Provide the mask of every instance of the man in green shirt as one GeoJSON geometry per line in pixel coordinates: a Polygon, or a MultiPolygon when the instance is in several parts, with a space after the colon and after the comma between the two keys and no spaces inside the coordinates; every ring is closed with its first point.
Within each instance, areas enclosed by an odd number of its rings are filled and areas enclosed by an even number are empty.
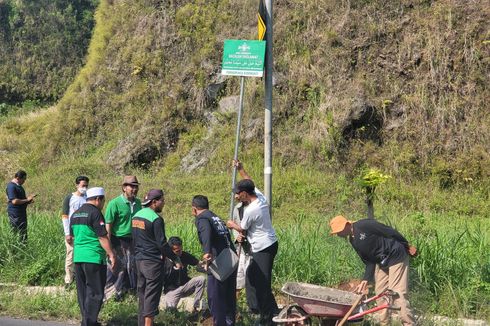
{"type": "Polygon", "coordinates": [[[99,187],[96,187],[86,190],[87,200],[72,216],[70,220],[70,235],[74,237],[74,258],[78,301],[82,317],[81,326],[91,326],[100,325],[97,320],[103,302],[106,279],[107,268],[106,263],[106,256],[108,257],[112,268],[114,268],[116,263],[116,256],[112,249],[105,227],[104,217],[101,211],[104,205],[105,199],[105,193],[103,188],[99,187]]]}
{"type": "Polygon", "coordinates": [[[108,268],[108,279],[106,289],[106,298],[110,297],[112,284],[114,287],[116,300],[120,300],[125,290],[136,291],[136,274],[134,258],[134,250],[132,242],[131,229],[131,219],[141,208],[141,201],[136,197],[139,189],[140,184],[135,176],[125,176],[122,185],[122,194],[109,202],[107,206],[105,215],[106,227],[112,245],[121,263],[119,268],[116,272],[108,268]]]}

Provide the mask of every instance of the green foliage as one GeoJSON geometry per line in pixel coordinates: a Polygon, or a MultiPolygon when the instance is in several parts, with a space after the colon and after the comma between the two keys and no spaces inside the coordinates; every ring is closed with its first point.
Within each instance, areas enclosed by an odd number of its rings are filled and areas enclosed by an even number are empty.
{"type": "Polygon", "coordinates": [[[389,178],[390,180],[391,176],[384,174],[380,171],[374,168],[370,168],[365,170],[361,173],[361,175],[357,180],[358,184],[363,188],[375,188],[379,185],[385,183],[389,178]]]}
{"type": "MultiPolygon", "coordinates": [[[[370,187],[384,183],[377,191],[377,216],[402,230],[405,236],[419,245],[422,254],[413,262],[413,301],[420,310],[453,315],[488,317],[488,262],[477,257],[488,257],[488,233],[490,160],[488,146],[490,120],[485,106],[488,96],[488,35],[484,27],[487,20],[481,2],[466,7],[456,2],[417,1],[409,5],[376,0],[352,2],[301,0],[275,3],[274,57],[274,178],[272,208],[280,243],[274,278],[276,290],[285,280],[300,280],[329,285],[360,275],[362,266],[350,247],[339,239],[326,236],[326,221],[341,212],[354,220],[363,216],[365,195],[356,184],[356,173],[365,166],[376,166],[379,171],[360,183],[370,187]],[[371,104],[384,119],[379,143],[361,140],[346,141],[344,132],[356,108],[371,104]]],[[[104,185],[110,198],[119,194],[121,176],[108,166],[108,155],[116,146],[145,129],[144,137],[157,141],[163,128],[175,136],[175,143],[148,166],[129,166],[126,173],[136,173],[143,183],[140,194],[153,187],[165,188],[168,202],[164,212],[170,234],[182,234],[191,253],[200,254],[189,210],[189,201],[195,193],[208,194],[214,210],[223,217],[228,213],[230,178],[229,162],[233,152],[234,114],[212,114],[220,121],[216,128],[206,120],[218,102],[207,97],[206,86],[223,81],[220,96],[237,95],[238,85],[236,78],[218,79],[223,39],[256,38],[256,3],[244,1],[101,1],[95,13],[96,23],[86,62],[56,108],[37,110],[28,104],[0,104],[0,172],[6,181],[20,166],[30,173],[25,189],[39,194],[29,212],[44,235],[37,238],[30,228],[29,250],[17,246],[3,219],[0,228],[0,272],[2,280],[18,280],[25,284],[61,284],[64,249],[58,212],[63,196],[73,188],[73,178],[80,173],[90,175],[92,185],[104,185]],[[202,167],[187,173],[182,168],[182,159],[195,149],[208,162],[202,167]],[[35,242],[40,238],[59,239],[45,243],[35,242]]],[[[0,38],[12,40],[12,35],[27,31],[19,49],[22,60],[34,60],[32,77],[23,61],[17,65],[0,64],[0,95],[17,101],[33,98],[34,107],[59,97],[79,67],[85,51],[67,46],[76,59],[60,50],[60,44],[87,44],[79,39],[88,35],[93,20],[89,2],[51,1],[48,7],[54,15],[45,14],[38,22],[25,20],[48,2],[0,2],[0,38]],[[45,27],[54,22],[62,22],[72,31],[45,27]],[[48,35],[49,47],[36,42],[35,35],[48,35]],[[55,55],[55,65],[39,65],[55,55]],[[36,76],[43,76],[42,88],[36,76]]],[[[240,150],[240,158],[261,188],[263,171],[261,131],[253,132],[249,126],[253,119],[263,119],[263,81],[249,78],[246,89],[243,135],[248,134],[240,150]]],[[[134,302],[128,301],[122,310],[109,304],[104,318],[118,323],[135,318],[134,302]]],[[[0,46],[0,58],[10,58],[13,48],[0,46]]]]}
{"type": "Polygon", "coordinates": [[[20,103],[26,100],[31,100],[43,102],[52,102],[60,98],[63,93],[72,81],[82,64],[93,26],[93,12],[99,0],[86,0],[68,1],[64,0],[20,1],[7,0],[0,3],[0,38],[2,42],[0,49],[0,74],[3,78],[0,82],[0,102],[20,103]]]}

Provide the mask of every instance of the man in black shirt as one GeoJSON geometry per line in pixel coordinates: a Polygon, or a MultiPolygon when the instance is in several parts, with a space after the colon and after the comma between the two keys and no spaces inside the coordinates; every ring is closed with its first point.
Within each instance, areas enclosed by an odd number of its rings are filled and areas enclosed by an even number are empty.
{"type": "Polygon", "coordinates": [[[20,239],[24,244],[27,243],[27,217],[26,210],[28,205],[33,203],[35,195],[26,196],[25,190],[22,186],[27,178],[27,174],[24,170],[19,170],[11,181],[7,184],[6,191],[8,202],[8,206],[7,211],[11,227],[14,232],[18,233],[20,239]]]}
{"type": "Polygon", "coordinates": [[[205,272],[199,265],[199,260],[188,252],[182,250],[182,240],[178,237],[170,237],[168,242],[174,253],[180,258],[183,268],[180,269],[176,268],[174,262],[167,258],[165,262],[165,281],[164,288],[166,308],[177,308],[180,299],[194,294],[194,312],[200,310],[203,294],[206,282],[205,277],[201,275],[191,278],[188,275],[188,266],[196,266],[198,271],[205,272]]]}
{"type": "MultiPolygon", "coordinates": [[[[330,221],[331,233],[341,237],[348,238],[351,244],[365,265],[365,271],[363,280],[357,288],[355,292],[361,292],[366,288],[368,281],[375,280],[375,293],[379,294],[389,289],[398,293],[398,297],[395,298],[394,305],[401,308],[400,315],[403,325],[414,325],[414,319],[407,298],[408,290],[409,256],[415,256],[417,251],[415,247],[410,245],[406,239],[396,230],[373,219],[365,219],[354,222],[348,221],[344,216],[337,216],[330,221]]],[[[388,325],[390,317],[388,308],[380,312],[380,321],[382,325],[388,325]]]]}
{"type": "Polygon", "coordinates": [[[146,207],[138,211],[132,219],[132,237],[135,248],[135,256],[137,271],[137,282],[139,306],[138,322],[138,326],[149,326],[153,325],[154,317],[159,313],[158,308],[164,280],[163,266],[164,260],[167,257],[175,262],[176,268],[182,268],[179,257],[174,254],[168,244],[165,234],[165,224],[163,219],[158,213],[162,212],[164,204],[164,195],[163,190],[157,189],[151,189],[146,196],[142,205],[146,207]]]}
{"type": "MultiPolygon", "coordinates": [[[[192,214],[196,217],[195,222],[203,252],[203,260],[209,263],[219,255],[224,249],[229,248],[235,251],[230,234],[224,222],[215,214],[209,210],[209,203],[207,197],[200,195],[196,195],[192,201],[192,214]]],[[[208,274],[208,283],[207,292],[210,311],[213,318],[213,326],[230,326],[235,325],[236,305],[236,297],[235,293],[236,283],[236,269],[226,280],[222,281],[217,280],[212,274],[208,274]]]]}

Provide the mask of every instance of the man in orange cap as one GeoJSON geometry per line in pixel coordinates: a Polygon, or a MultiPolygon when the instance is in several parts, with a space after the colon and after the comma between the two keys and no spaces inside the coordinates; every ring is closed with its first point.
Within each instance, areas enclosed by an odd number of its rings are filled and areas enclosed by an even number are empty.
{"type": "MultiPolygon", "coordinates": [[[[400,307],[401,309],[399,314],[403,325],[414,325],[415,323],[407,298],[408,290],[409,256],[415,256],[417,252],[416,248],[410,245],[406,239],[396,230],[373,219],[365,219],[354,222],[348,220],[343,216],[336,216],[330,221],[331,233],[344,238],[348,238],[353,247],[366,266],[363,280],[356,289],[356,292],[361,292],[366,288],[368,281],[375,280],[375,291],[377,295],[389,289],[398,293],[398,297],[395,298],[394,305],[400,307]]],[[[390,311],[386,309],[381,311],[380,316],[380,321],[382,325],[388,325],[390,322],[390,311]]]]}

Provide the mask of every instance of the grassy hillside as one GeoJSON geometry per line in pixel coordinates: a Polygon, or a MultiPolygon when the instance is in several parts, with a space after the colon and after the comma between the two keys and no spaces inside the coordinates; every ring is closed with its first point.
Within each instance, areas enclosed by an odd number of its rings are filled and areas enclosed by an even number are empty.
{"type": "MultiPolygon", "coordinates": [[[[342,2],[325,0],[313,2],[296,0],[278,3],[275,7],[275,37],[274,149],[282,165],[292,166],[300,162],[319,162],[324,167],[353,171],[367,164],[404,177],[435,176],[443,187],[487,180],[490,174],[488,146],[490,139],[488,106],[484,100],[488,97],[489,31],[484,22],[490,18],[488,7],[480,0],[468,5],[463,1],[413,1],[409,3],[385,3],[380,1],[342,2]]],[[[255,2],[230,0],[161,2],[148,0],[135,2],[117,1],[102,1],[96,13],[97,24],[84,67],[57,106],[57,110],[42,129],[29,141],[30,155],[27,161],[48,166],[66,155],[95,155],[118,172],[134,167],[147,168],[153,164],[167,164],[165,157],[179,150],[183,156],[206,137],[217,138],[211,148],[221,148],[233,134],[234,114],[216,113],[220,98],[239,93],[237,79],[219,77],[222,41],[228,38],[255,38],[255,2]],[[220,130],[206,131],[211,113],[220,122],[220,130]]],[[[263,93],[262,80],[247,79],[245,129],[250,134],[243,147],[260,145],[263,93]]],[[[221,150],[215,150],[209,158],[210,164],[218,158],[221,150]]]]}
{"type": "MultiPolygon", "coordinates": [[[[382,221],[394,225],[422,248],[421,259],[414,262],[413,281],[418,310],[487,318],[490,281],[488,256],[490,221],[490,116],[488,107],[490,48],[490,9],[485,1],[371,1],[296,0],[275,2],[274,48],[275,62],[274,112],[273,209],[274,222],[287,246],[278,258],[276,288],[287,279],[303,279],[329,285],[358,274],[360,265],[339,254],[326,256],[333,248],[351,250],[334,239],[323,240],[327,219],[341,212],[357,220],[365,215],[364,193],[355,181],[366,167],[375,167],[392,177],[376,191],[375,214],[382,221]],[[290,269],[293,246],[316,263],[301,261],[308,269],[290,269]]],[[[256,1],[229,0],[161,1],[101,0],[94,15],[96,22],[84,66],[56,106],[34,110],[28,114],[13,114],[0,118],[0,174],[6,182],[19,167],[28,170],[27,191],[40,193],[30,209],[35,221],[46,234],[60,234],[60,241],[34,251],[42,258],[63,246],[57,213],[64,196],[71,188],[77,174],[89,174],[92,185],[103,185],[111,198],[118,194],[123,173],[135,173],[142,181],[142,193],[153,187],[163,187],[167,194],[165,215],[173,230],[189,230],[189,201],[193,194],[203,193],[209,196],[214,210],[224,218],[229,208],[230,169],[236,114],[222,104],[238,93],[238,78],[219,76],[223,40],[256,38],[256,1]]],[[[261,188],[263,166],[263,80],[247,78],[243,138],[240,157],[261,188]]],[[[11,261],[18,259],[26,266],[22,282],[45,284],[60,281],[61,256],[31,264],[34,254],[15,256],[6,244],[0,248],[10,260],[0,261],[0,268],[9,279],[17,275],[11,261]],[[30,281],[41,269],[47,279],[30,281]]]]}

